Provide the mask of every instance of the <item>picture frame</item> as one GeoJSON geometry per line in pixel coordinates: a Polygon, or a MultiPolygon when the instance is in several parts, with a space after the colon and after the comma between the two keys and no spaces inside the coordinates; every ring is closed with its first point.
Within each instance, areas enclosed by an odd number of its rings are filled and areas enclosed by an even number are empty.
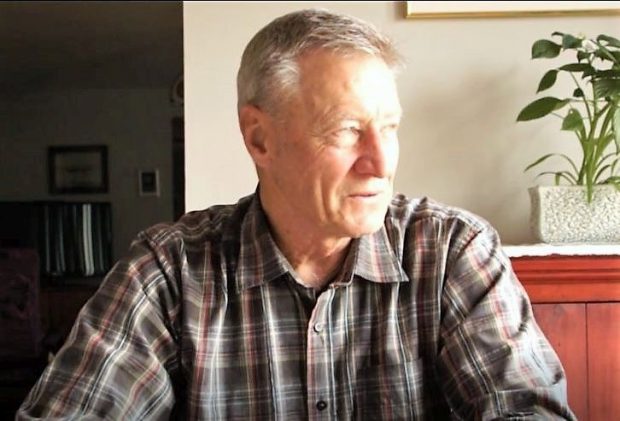
{"type": "Polygon", "coordinates": [[[160,196],[159,170],[155,169],[149,170],[140,170],[138,179],[139,183],[139,196],[160,196]]]}
{"type": "Polygon", "coordinates": [[[590,1],[586,2],[564,1],[406,1],[406,19],[452,18],[475,18],[498,17],[538,17],[584,15],[599,15],[620,14],[620,3],[616,1],[590,1]]]}
{"type": "Polygon", "coordinates": [[[48,146],[48,168],[49,190],[51,194],[94,194],[107,193],[109,188],[108,179],[108,150],[106,145],[86,145],[64,146],[48,146]]]}

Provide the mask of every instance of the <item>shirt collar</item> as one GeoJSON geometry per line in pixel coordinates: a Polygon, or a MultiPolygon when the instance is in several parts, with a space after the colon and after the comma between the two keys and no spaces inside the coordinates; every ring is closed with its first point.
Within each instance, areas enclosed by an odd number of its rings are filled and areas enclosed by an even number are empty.
{"type": "Polygon", "coordinates": [[[402,267],[401,261],[394,246],[389,239],[385,223],[379,230],[372,234],[365,235],[355,240],[352,246],[353,258],[352,272],[352,274],[372,282],[381,283],[408,282],[409,279],[402,267]]]}
{"type": "MultiPolygon", "coordinates": [[[[292,268],[276,244],[271,234],[269,224],[260,202],[258,191],[254,196],[246,214],[241,223],[240,232],[240,245],[236,271],[236,287],[238,292],[257,286],[292,272],[292,268]]],[[[344,264],[344,268],[335,284],[350,284],[354,275],[375,283],[408,282],[408,278],[401,266],[400,259],[390,241],[385,224],[377,232],[354,239],[344,264]]]]}
{"type": "Polygon", "coordinates": [[[290,271],[290,265],[277,246],[270,232],[270,228],[265,214],[260,203],[258,192],[256,192],[246,214],[241,223],[240,236],[240,245],[236,271],[236,287],[238,292],[259,285],[277,278],[290,271]]]}

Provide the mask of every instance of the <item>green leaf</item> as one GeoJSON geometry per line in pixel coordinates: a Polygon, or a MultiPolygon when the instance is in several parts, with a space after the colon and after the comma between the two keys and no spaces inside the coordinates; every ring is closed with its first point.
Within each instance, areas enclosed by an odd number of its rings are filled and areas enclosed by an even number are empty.
{"type": "Polygon", "coordinates": [[[613,37],[605,35],[600,35],[595,39],[600,42],[602,41],[606,41],[607,42],[609,46],[617,47],[620,48],[620,40],[617,39],[613,37]]]}
{"type": "MultiPolygon", "coordinates": [[[[564,154],[550,153],[541,157],[532,163],[527,166],[524,170],[525,172],[547,160],[548,158],[555,157],[560,157],[566,160],[569,164],[575,173],[576,175],[579,172],[573,160],[564,154]]],[[[576,185],[576,177],[568,171],[563,171],[567,176],[572,178],[576,185]]],[[[542,174],[549,174],[548,172],[539,174],[539,176],[542,174]]]]}
{"type": "Polygon", "coordinates": [[[579,72],[594,71],[594,69],[590,64],[584,63],[570,63],[572,64],[567,64],[560,67],[559,66],[559,70],[561,70],[571,72],[579,72]]]}
{"type": "Polygon", "coordinates": [[[603,151],[604,150],[610,145],[613,139],[613,133],[610,132],[599,138],[597,140],[599,150],[603,151]]]}
{"type": "Polygon", "coordinates": [[[577,60],[580,62],[586,59],[590,56],[591,53],[579,50],[578,52],[577,50],[577,60]]]}
{"type": "Polygon", "coordinates": [[[620,69],[608,69],[610,70],[605,70],[597,71],[596,74],[596,78],[599,79],[620,78],[620,69]]]}
{"type": "Polygon", "coordinates": [[[614,139],[616,146],[616,148],[620,150],[620,106],[617,106],[614,113],[612,121],[613,130],[614,134],[614,139]]]}
{"type": "Polygon", "coordinates": [[[517,118],[517,121],[527,121],[540,118],[545,116],[556,110],[561,108],[571,101],[566,99],[562,100],[554,97],[544,97],[532,102],[522,109],[517,118]]]}
{"type": "Polygon", "coordinates": [[[593,53],[594,55],[602,60],[606,61],[610,61],[616,63],[616,64],[620,64],[620,51],[611,51],[602,46],[601,45],[601,49],[597,50],[593,53]]]}
{"type": "Polygon", "coordinates": [[[597,71],[592,67],[592,68],[587,70],[582,73],[582,79],[584,79],[587,77],[589,77],[595,75],[597,71]]]}
{"type": "Polygon", "coordinates": [[[593,81],[594,93],[597,98],[611,97],[616,95],[620,95],[620,79],[598,79],[593,81]]]}
{"type": "Polygon", "coordinates": [[[548,40],[542,39],[537,41],[532,45],[531,54],[531,59],[542,58],[553,58],[558,56],[561,50],[561,45],[560,45],[548,40]]]}
{"type": "Polygon", "coordinates": [[[557,155],[553,153],[550,153],[543,156],[537,160],[527,166],[524,170],[524,172],[526,172],[530,169],[538,165],[546,160],[551,157],[557,155]]]}
{"type": "Polygon", "coordinates": [[[571,108],[564,119],[562,125],[561,130],[572,131],[580,131],[585,129],[583,124],[582,117],[578,110],[571,108]]]}
{"type": "Polygon", "coordinates": [[[597,171],[597,172],[594,178],[594,183],[600,183],[604,184],[606,183],[608,179],[602,182],[599,182],[599,180],[604,172],[612,168],[612,164],[608,164],[603,166],[597,171]]]}
{"type": "Polygon", "coordinates": [[[537,91],[536,90],[537,93],[545,90],[551,87],[555,84],[557,77],[558,71],[554,69],[546,72],[539,84],[537,91]]]}
{"type": "MultiPolygon", "coordinates": [[[[573,170],[576,175],[577,173],[578,175],[579,171],[573,160],[565,154],[555,154],[558,156],[563,158],[569,163],[573,170]]],[[[566,173],[570,175],[570,173],[566,172],[566,173]]],[[[575,182],[576,184],[576,180],[575,178],[575,182]]]]}
{"type": "MultiPolygon", "coordinates": [[[[573,160],[566,155],[564,154],[559,155],[568,161],[574,171],[575,175],[579,175],[579,171],[576,165],[573,160]]],[[[575,184],[576,182],[576,177],[575,179],[575,184]]]]}
{"type": "Polygon", "coordinates": [[[568,34],[564,34],[562,38],[562,47],[565,49],[573,49],[581,47],[582,43],[582,39],[577,38],[572,35],[568,34]]]}
{"type": "Polygon", "coordinates": [[[596,168],[600,168],[607,160],[616,157],[607,165],[613,167],[615,164],[620,158],[615,156],[618,155],[614,152],[612,152],[607,154],[600,159],[598,161],[596,168]]]}
{"type": "MultiPolygon", "coordinates": [[[[594,183],[596,184],[604,171],[608,169],[611,175],[613,175],[615,166],[619,159],[614,152],[608,154],[601,158],[597,158],[593,170],[596,170],[597,172],[594,178],[594,183]],[[614,158],[609,164],[603,165],[609,158],[614,158]]],[[[597,146],[598,151],[604,151],[612,141],[613,135],[612,133],[608,133],[608,134],[596,140],[597,146]]]]}
{"type": "Polygon", "coordinates": [[[614,176],[612,176],[600,183],[601,184],[608,184],[613,185],[616,189],[620,191],[620,177],[614,176]]]}
{"type": "Polygon", "coordinates": [[[608,164],[603,166],[599,169],[594,177],[594,183],[597,183],[604,171],[608,170],[611,166],[611,164],[608,164]]]}
{"type": "Polygon", "coordinates": [[[547,171],[539,173],[536,177],[537,178],[538,178],[544,175],[554,175],[555,177],[555,184],[558,185],[561,178],[565,179],[569,184],[577,184],[577,183],[573,176],[569,173],[565,171],[551,172],[553,171],[547,171]]]}
{"type": "Polygon", "coordinates": [[[584,93],[582,89],[580,88],[578,88],[573,91],[573,97],[580,98],[584,97],[584,93]]]}

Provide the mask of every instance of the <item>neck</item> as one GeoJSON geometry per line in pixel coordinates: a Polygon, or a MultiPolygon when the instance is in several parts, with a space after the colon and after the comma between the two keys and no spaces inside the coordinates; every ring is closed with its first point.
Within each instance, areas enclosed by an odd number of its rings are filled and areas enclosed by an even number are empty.
{"type": "MultiPolygon", "coordinates": [[[[335,244],[330,247],[326,245],[321,246],[310,249],[302,250],[292,244],[288,246],[284,244],[280,246],[287,259],[300,278],[304,285],[317,289],[323,289],[340,271],[344,262],[350,241],[349,239],[346,243],[340,244],[335,244]]],[[[279,243],[285,243],[283,240],[279,243]]]]}
{"type": "Polygon", "coordinates": [[[281,207],[271,207],[269,202],[261,193],[261,202],[269,223],[276,243],[292,267],[299,276],[304,285],[319,289],[323,289],[340,270],[346,256],[351,239],[347,237],[337,237],[321,235],[318,229],[305,222],[291,217],[284,212],[281,207]]]}

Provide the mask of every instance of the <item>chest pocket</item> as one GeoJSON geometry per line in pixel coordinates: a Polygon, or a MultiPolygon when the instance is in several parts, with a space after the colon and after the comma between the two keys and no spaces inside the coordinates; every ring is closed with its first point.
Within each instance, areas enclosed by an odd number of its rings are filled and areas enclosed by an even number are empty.
{"type": "Polygon", "coordinates": [[[354,419],[375,420],[409,420],[421,418],[422,404],[422,382],[421,359],[405,363],[403,364],[379,365],[361,368],[357,375],[357,379],[354,385],[355,394],[354,419]]]}

